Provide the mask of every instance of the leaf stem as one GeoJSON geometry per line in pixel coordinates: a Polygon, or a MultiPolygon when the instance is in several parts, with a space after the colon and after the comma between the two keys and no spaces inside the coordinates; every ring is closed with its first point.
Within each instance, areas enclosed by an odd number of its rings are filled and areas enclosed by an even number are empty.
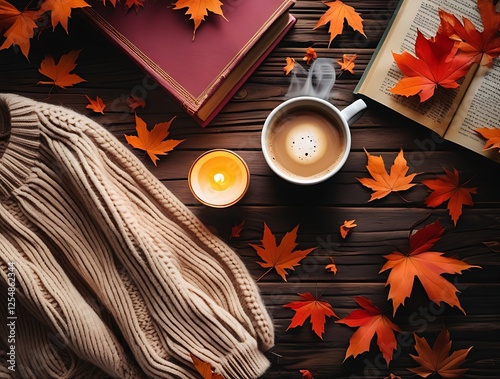
{"type": "Polygon", "coordinates": [[[256,282],[258,282],[274,268],[275,267],[272,267],[270,268],[265,272],[257,279],[256,278],[256,282]]]}

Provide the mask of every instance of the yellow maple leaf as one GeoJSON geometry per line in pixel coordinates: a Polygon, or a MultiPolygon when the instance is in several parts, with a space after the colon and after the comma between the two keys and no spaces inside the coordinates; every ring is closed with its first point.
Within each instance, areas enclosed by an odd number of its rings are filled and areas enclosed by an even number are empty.
{"type": "Polygon", "coordinates": [[[148,130],[145,122],[135,114],[137,136],[124,135],[128,143],[135,148],[146,151],[146,152],[155,165],[158,159],[157,155],[167,155],[167,152],[171,151],[179,144],[185,140],[165,140],[169,133],[169,128],[174,118],[169,121],[156,124],[151,131],[148,130]]]}
{"type": "Polygon", "coordinates": [[[193,40],[194,40],[196,31],[200,25],[202,21],[204,21],[206,16],[208,16],[208,11],[210,11],[218,15],[219,15],[225,19],[221,6],[224,5],[218,0],[177,0],[175,4],[174,10],[179,10],[184,8],[188,8],[185,14],[190,15],[190,19],[194,20],[193,40]]]}

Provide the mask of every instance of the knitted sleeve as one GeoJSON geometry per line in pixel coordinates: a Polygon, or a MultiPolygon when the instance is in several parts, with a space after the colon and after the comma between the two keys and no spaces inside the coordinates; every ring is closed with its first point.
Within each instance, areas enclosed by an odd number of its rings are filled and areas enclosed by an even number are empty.
{"type": "Polygon", "coordinates": [[[225,378],[258,378],[270,364],[262,353],[273,345],[273,326],[255,284],[237,255],[207,230],[128,150],[101,127],[89,119],[65,108],[31,102],[39,120],[40,142],[37,159],[21,185],[13,185],[12,193],[23,212],[66,257],[75,271],[92,290],[113,317],[141,369],[151,378],[192,377],[191,354],[209,363],[225,378]]]}

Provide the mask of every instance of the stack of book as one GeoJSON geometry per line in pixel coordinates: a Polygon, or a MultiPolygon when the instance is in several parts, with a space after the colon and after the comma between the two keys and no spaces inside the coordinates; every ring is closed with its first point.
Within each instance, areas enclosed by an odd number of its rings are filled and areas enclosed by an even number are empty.
{"type": "Polygon", "coordinates": [[[207,126],[211,121],[285,35],[295,22],[295,18],[288,12],[294,0],[251,0],[226,2],[222,7],[225,18],[211,13],[198,28],[193,40],[193,22],[184,14],[186,10],[174,10],[162,1],[148,1],[136,12],[132,10],[128,12],[119,7],[105,6],[98,2],[90,8],[84,9],[91,22],[95,25],[176,99],[200,125],[207,126]]]}

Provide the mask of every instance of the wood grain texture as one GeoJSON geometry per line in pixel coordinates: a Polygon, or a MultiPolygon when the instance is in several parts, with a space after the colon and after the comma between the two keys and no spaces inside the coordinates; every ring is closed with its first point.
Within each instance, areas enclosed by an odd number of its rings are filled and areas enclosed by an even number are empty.
{"type": "Polygon", "coordinates": [[[289,56],[301,61],[307,47],[313,46],[320,57],[340,59],[343,53],[357,53],[355,74],[343,73],[337,79],[329,101],[342,109],[354,100],[353,91],[387,25],[397,2],[377,0],[348,1],[364,18],[366,39],[346,25],[343,33],[330,44],[326,26],[312,30],[327,7],[319,0],[298,0],[291,12],[298,20],[294,28],[255,72],[208,127],[201,128],[177,105],[173,99],[146,76],[126,57],[76,14],[71,19],[69,36],[57,27],[54,33],[45,30],[33,45],[29,62],[13,49],[0,52],[0,90],[66,106],[87,115],[103,125],[125,143],[124,134],[134,134],[134,116],[127,111],[126,98],[131,94],[145,98],[147,106],[137,112],[150,126],[176,116],[171,128],[171,138],[187,139],[172,152],[160,158],[157,168],[139,151],[133,150],[153,173],[216,234],[239,254],[255,279],[264,272],[256,262],[258,257],[248,243],[259,243],[265,221],[279,239],[299,223],[298,248],[317,247],[285,281],[272,272],[259,281],[260,290],[276,325],[276,345],[268,355],[273,364],[264,378],[300,378],[299,369],[309,369],[317,378],[353,378],[382,379],[391,372],[405,378],[415,377],[405,368],[417,366],[408,354],[413,353],[413,331],[433,341],[444,324],[450,330],[454,350],[474,346],[464,366],[470,369],[463,378],[500,378],[500,253],[492,251],[483,242],[500,240],[500,166],[458,146],[441,140],[428,130],[394,113],[371,105],[363,117],[352,126],[352,153],[342,171],[329,181],[312,187],[294,186],[276,177],[266,165],[260,149],[260,131],[266,117],[272,109],[284,100],[290,78],[284,75],[285,58],[289,56]],[[397,249],[407,250],[409,232],[438,218],[447,230],[435,249],[481,267],[456,276],[447,276],[461,291],[459,297],[467,315],[455,309],[430,303],[420,285],[416,284],[412,296],[396,314],[395,321],[405,332],[398,336],[399,348],[388,369],[373,343],[371,352],[344,361],[345,352],[354,329],[335,323],[333,318],[327,321],[323,341],[312,332],[308,324],[301,328],[286,330],[294,313],[282,305],[298,299],[295,294],[308,291],[321,295],[341,318],[356,308],[353,296],[366,296],[390,314],[392,305],[387,301],[386,273],[378,274],[386,255],[397,249]],[[239,153],[250,166],[251,182],[248,193],[240,203],[228,209],[211,209],[199,204],[188,189],[187,176],[190,165],[199,154],[213,148],[229,148],[239,153]],[[418,172],[417,185],[400,196],[392,194],[381,200],[369,202],[370,192],[355,179],[367,176],[364,148],[372,154],[382,155],[388,167],[400,149],[404,150],[411,172],[418,172]],[[462,178],[478,188],[474,207],[465,207],[457,226],[453,227],[445,205],[431,210],[422,203],[429,190],[419,182],[443,173],[443,167],[459,169],[462,178]],[[35,84],[44,77],[36,70],[43,56],[49,52],[57,57],[72,49],[82,49],[76,72],[88,81],[65,90],[35,84]],[[103,116],[86,110],[86,95],[101,97],[108,105],[103,116]],[[337,231],[344,220],[355,218],[358,225],[344,240],[337,231]],[[240,238],[229,239],[231,228],[243,220],[245,225],[240,238]],[[334,275],[323,268],[332,256],[338,265],[338,274],[334,275]]]}

